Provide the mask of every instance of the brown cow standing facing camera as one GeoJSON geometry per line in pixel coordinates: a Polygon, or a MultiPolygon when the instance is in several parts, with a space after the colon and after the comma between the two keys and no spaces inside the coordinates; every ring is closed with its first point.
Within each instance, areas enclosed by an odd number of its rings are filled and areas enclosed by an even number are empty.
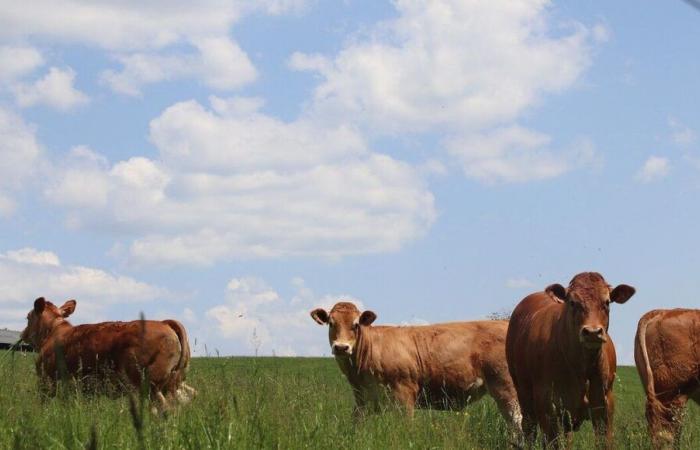
{"type": "Polygon", "coordinates": [[[502,414],[513,430],[520,430],[520,411],[505,360],[505,337],[508,323],[504,321],[459,322],[419,326],[371,326],[377,315],[371,311],[360,312],[354,304],[340,301],[329,312],[320,308],[311,311],[311,316],[317,323],[329,325],[329,341],[339,367],[350,383],[356,400],[354,415],[362,415],[368,408],[378,411],[383,388],[387,388],[394,400],[412,414],[415,406],[438,409],[460,409],[488,392],[495,400],[502,414]]]}
{"type": "Polygon", "coordinates": [[[640,319],[635,340],[635,362],[647,396],[646,415],[654,446],[659,448],[679,446],[683,415],[687,401],[691,399],[700,403],[700,328],[700,310],[686,309],[673,309],[669,310],[654,310],[647,313],[640,319]]]}
{"type": "Polygon", "coordinates": [[[88,376],[102,382],[126,383],[136,388],[140,386],[145,373],[149,379],[151,399],[157,402],[159,410],[168,409],[171,401],[186,402],[197,392],[183,382],[189,365],[190,351],[186,332],[182,324],[174,320],[156,321],[108,322],[73,326],[66,320],[75,310],[76,300],[68,300],[59,308],[42,297],[35,300],[33,309],[27,315],[28,324],[21,334],[21,339],[32,344],[38,353],[36,367],[42,389],[49,394],[55,394],[55,383],[60,377],[69,376],[79,379],[88,376]]]}
{"type": "Polygon", "coordinates": [[[563,433],[566,447],[571,445],[572,432],[578,429],[585,419],[591,418],[597,438],[602,440],[607,448],[612,448],[612,424],[614,409],[613,384],[616,372],[616,357],[614,345],[607,332],[611,303],[624,303],[636,292],[633,287],[622,284],[612,289],[600,274],[589,272],[577,274],[566,288],[558,284],[549,285],[545,291],[529,295],[518,304],[511,316],[506,343],[507,361],[519,399],[523,416],[523,430],[530,443],[534,440],[537,424],[542,429],[546,445],[557,444],[556,439],[563,433]]]}

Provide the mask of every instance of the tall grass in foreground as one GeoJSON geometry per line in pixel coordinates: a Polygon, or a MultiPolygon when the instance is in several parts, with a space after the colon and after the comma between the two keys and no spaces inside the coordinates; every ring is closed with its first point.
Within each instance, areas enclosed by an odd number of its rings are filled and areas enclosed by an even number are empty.
{"type": "MultiPolygon", "coordinates": [[[[369,449],[446,448],[503,449],[508,447],[506,426],[489,397],[459,412],[418,411],[413,421],[394,411],[355,423],[349,418],[353,400],[350,389],[331,358],[194,358],[188,379],[200,393],[194,402],[165,419],[159,419],[146,412],[142,417],[141,432],[136,429],[129,397],[89,396],[76,392],[43,401],[38,394],[33,354],[5,358],[4,351],[0,353],[0,448],[35,449],[43,448],[72,449],[94,448],[151,449],[182,448],[186,449],[265,448],[354,448],[369,449]]],[[[644,397],[635,368],[621,367],[615,387],[617,402],[615,421],[616,448],[625,449],[648,449],[649,444],[644,417],[644,397]]],[[[700,409],[693,405],[688,412],[682,446],[688,449],[700,449],[700,409]]],[[[592,448],[594,438],[588,422],[576,435],[574,448],[592,448]]]]}

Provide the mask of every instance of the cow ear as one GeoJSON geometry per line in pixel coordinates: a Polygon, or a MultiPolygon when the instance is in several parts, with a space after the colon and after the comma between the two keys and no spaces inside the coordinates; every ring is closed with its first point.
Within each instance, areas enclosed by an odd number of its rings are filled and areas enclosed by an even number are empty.
{"type": "Polygon", "coordinates": [[[365,310],[360,316],[359,321],[360,325],[367,326],[371,325],[375,320],[376,320],[377,316],[374,312],[370,310],[365,310]]]}
{"type": "Polygon", "coordinates": [[[40,297],[35,300],[34,305],[34,312],[39,315],[43,313],[46,303],[46,301],[44,297],[40,297]]]}
{"type": "Polygon", "coordinates": [[[548,286],[545,290],[545,292],[546,292],[553,295],[557,298],[561,300],[566,301],[567,295],[566,289],[560,284],[556,283],[548,286]]]}
{"type": "Polygon", "coordinates": [[[629,300],[635,293],[636,291],[634,287],[624,284],[620,284],[611,291],[610,297],[611,301],[622,304],[629,300]]]}
{"type": "Polygon", "coordinates": [[[60,314],[61,312],[62,317],[66,318],[70,316],[75,311],[76,305],[76,301],[72,299],[67,301],[59,308],[60,314]]]}
{"type": "Polygon", "coordinates": [[[310,312],[310,314],[313,320],[317,322],[319,325],[323,325],[328,323],[329,319],[329,315],[328,315],[327,311],[322,308],[316,308],[310,312]]]}

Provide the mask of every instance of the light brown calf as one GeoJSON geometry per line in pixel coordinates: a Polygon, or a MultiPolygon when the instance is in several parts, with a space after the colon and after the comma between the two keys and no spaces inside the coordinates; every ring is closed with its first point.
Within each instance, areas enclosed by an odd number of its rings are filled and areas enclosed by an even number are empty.
{"type": "Polygon", "coordinates": [[[353,303],[339,302],[329,312],[320,308],[311,311],[311,316],[318,324],[329,324],[329,341],[339,367],[351,385],[356,401],[354,415],[361,415],[369,410],[378,411],[383,388],[387,388],[391,396],[412,415],[414,407],[440,409],[460,409],[488,393],[493,397],[506,421],[516,430],[520,429],[520,411],[505,360],[505,337],[508,323],[504,321],[459,322],[420,326],[371,326],[377,316],[371,311],[360,312],[353,303]]]}
{"type": "Polygon", "coordinates": [[[136,388],[140,386],[145,376],[149,383],[151,398],[159,403],[159,408],[166,409],[173,400],[185,401],[190,399],[196,392],[184,382],[190,359],[190,351],[185,328],[175,320],[155,321],[110,322],[73,326],[65,319],[75,311],[76,301],[71,299],[59,308],[42,298],[37,299],[27,317],[28,323],[20,338],[32,344],[38,353],[36,367],[42,389],[50,395],[55,393],[55,382],[64,375],[79,379],[88,377],[99,382],[109,381],[136,388]]]}
{"type": "Polygon", "coordinates": [[[687,401],[691,399],[700,403],[700,310],[680,309],[654,310],[647,313],[640,319],[635,340],[635,362],[647,396],[646,415],[654,446],[658,448],[677,446],[679,442],[683,415],[687,401]]]}

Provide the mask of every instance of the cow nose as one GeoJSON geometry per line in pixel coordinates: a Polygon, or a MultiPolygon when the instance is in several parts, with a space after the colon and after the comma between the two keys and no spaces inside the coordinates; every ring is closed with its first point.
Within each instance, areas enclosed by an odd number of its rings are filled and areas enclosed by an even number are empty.
{"type": "Polygon", "coordinates": [[[350,346],[347,344],[343,344],[339,343],[337,344],[333,344],[332,349],[334,354],[349,354],[350,346]]]}
{"type": "Polygon", "coordinates": [[[583,327],[581,331],[582,338],[586,340],[591,340],[604,341],[604,331],[603,327],[583,327]]]}

